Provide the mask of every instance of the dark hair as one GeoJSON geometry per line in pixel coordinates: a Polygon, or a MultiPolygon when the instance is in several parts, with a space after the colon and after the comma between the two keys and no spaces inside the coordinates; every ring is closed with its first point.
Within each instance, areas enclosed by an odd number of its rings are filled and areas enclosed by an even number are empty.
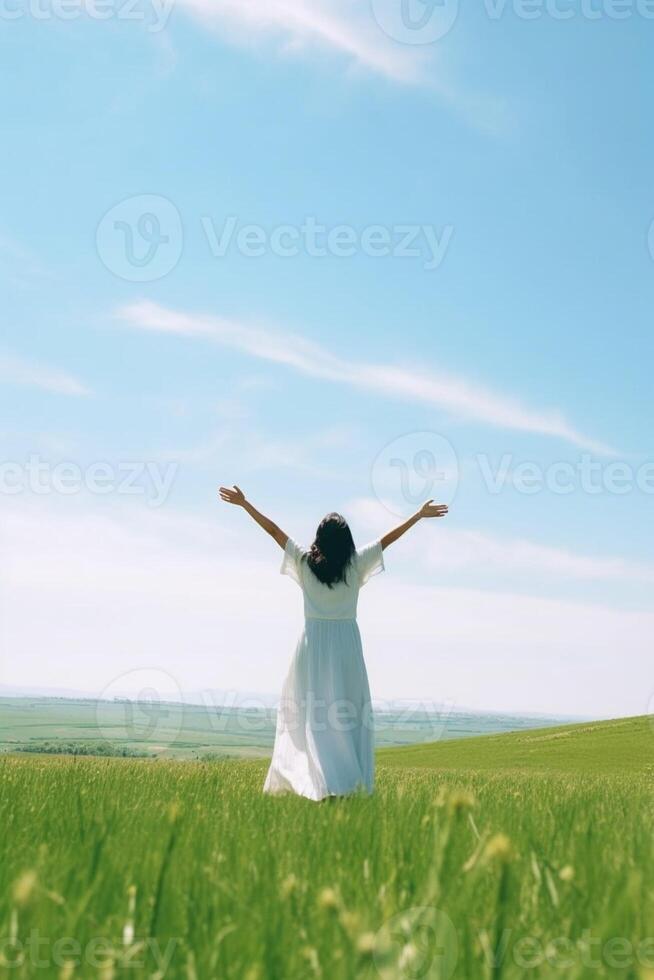
{"type": "Polygon", "coordinates": [[[331,588],[336,582],[347,582],[346,573],[355,553],[355,544],[349,527],[345,519],[339,513],[330,513],[323,518],[317,529],[315,539],[306,557],[307,563],[320,582],[331,588]]]}

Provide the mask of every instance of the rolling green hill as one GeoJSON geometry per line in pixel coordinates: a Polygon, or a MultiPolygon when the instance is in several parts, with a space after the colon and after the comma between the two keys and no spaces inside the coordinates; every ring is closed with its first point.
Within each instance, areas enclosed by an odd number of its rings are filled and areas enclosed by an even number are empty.
{"type": "Polygon", "coordinates": [[[472,772],[485,772],[498,770],[591,773],[654,773],[654,719],[650,715],[599,722],[568,725],[527,731],[416,745],[380,750],[377,755],[378,761],[386,765],[472,772]]]}

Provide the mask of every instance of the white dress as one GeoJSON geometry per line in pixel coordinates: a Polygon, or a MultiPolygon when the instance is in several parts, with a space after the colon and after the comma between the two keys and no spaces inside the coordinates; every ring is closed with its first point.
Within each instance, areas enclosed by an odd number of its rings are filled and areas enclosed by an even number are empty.
{"type": "Polygon", "coordinates": [[[289,537],[280,571],[295,580],[303,590],[305,622],[284,686],[278,711],[274,752],[264,787],[266,793],[292,792],[317,801],[331,795],[344,795],[359,789],[372,792],[374,770],[372,713],[368,680],[356,616],[359,588],[384,567],[381,543],[377,541],[358,551],[346,572],[347,583],[338,582],[330,588],[320,582],[303,558],[305,552],[289,537]]]}

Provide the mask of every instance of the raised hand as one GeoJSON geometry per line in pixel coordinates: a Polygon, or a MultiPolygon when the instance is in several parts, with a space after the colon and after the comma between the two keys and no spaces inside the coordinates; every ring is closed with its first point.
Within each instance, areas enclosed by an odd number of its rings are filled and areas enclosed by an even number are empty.
{"type": "Polygon", "coordinates": [[[243,491],[235,484],[233,488],[219,487],[219,493],[220,499],[225,502],[234,505],[242,507],[262,529],[274,539],[283,550],[285,548],[288,540],[288,535],[284,532],[272,521],[256,509],[246,498],[243,491]]]}
{"type": "Polygon", "coordinates": [[[238,506],[244,506],[246,502],[245,494],[236,485],[232,489],[220,486],[219,491],[220,500],[238,506]]]}
{"type": "Polygon", "coordinates": [[[448,512],[448,505],[436,504],[431,500],[427,500],[418,511],[401,524],[394,528],[382,537],[380,541],[383,550],[396,541],[412,527],[421,521],[422,518],[443,518],[448,512]]]}
{"type": "Polygon", "coordinates": [[[422,505],[420,512],[420,516],[424,518],[438,518],[446,516],[448,512],[448,505],[436,504],[431,500],[429,500],[422,505]]]}

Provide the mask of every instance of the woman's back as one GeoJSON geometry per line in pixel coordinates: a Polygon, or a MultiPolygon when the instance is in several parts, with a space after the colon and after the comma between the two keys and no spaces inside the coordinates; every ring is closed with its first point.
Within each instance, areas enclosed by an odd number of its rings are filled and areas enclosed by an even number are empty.
{"type": "Polygon", "coordinates": [[[289,538],[286,545],[281,570],[281,574],[287,574],[298,583],[303,590],[305,619],[345,620],[356,619],[358,597],[360,588],[370,577],[383,569],[383,555],[380,542],[376,541],[356,552],[347,568],[345,581],[338,581],[329,586],[321,582],[310,567],[306,559],[307,552],[298,545],[293,539],[289,538]]]}

